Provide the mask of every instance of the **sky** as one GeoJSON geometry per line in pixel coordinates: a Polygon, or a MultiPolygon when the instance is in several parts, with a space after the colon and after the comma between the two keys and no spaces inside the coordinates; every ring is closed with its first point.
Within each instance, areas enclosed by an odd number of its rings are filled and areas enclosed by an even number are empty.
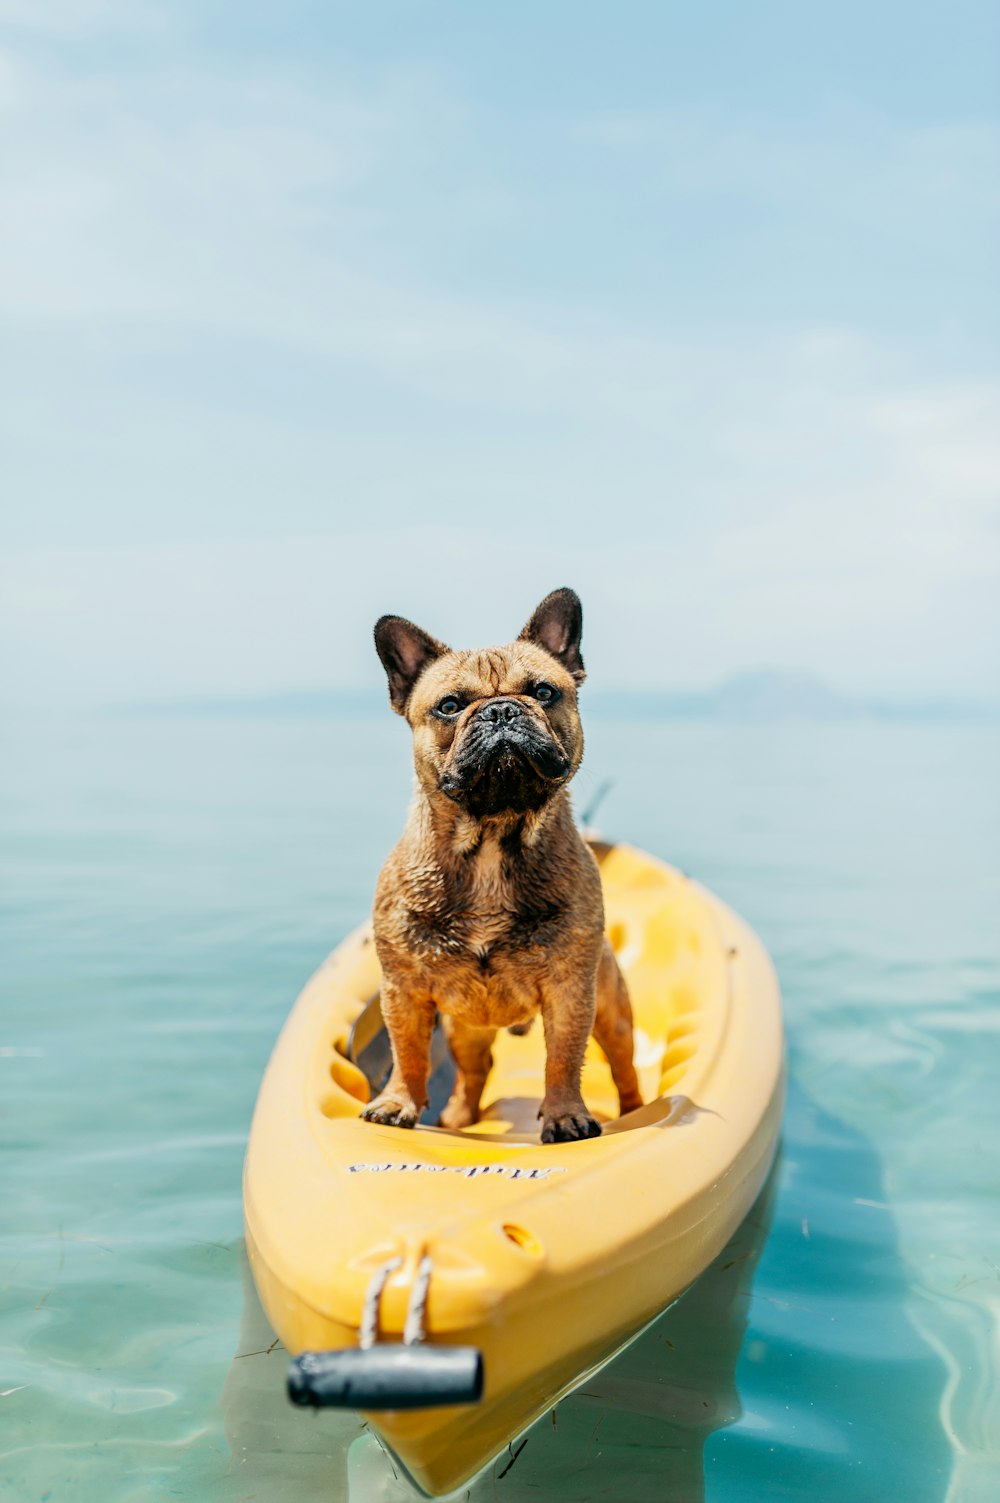
{"type": "Polygon", "coordinates": [[[8,705],[99,704],[372,684],[379,679],[370,626],[383,611],[406,614],[456,646],[510,640],[547,590],[571,583],[584,599],[588,669],[600,686],[699,688],[745,668],[805,669],[848,692],[1000,698],[1000,62],[1000,12],[990,3],[580,3],[287,0],[175,0],[0,0],[0,701],[8,705]]]}

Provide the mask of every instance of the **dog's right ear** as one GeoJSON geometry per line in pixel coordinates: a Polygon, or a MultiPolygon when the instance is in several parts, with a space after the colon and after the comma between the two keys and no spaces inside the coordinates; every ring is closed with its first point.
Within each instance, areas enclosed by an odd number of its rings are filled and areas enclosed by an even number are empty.
{"type": "Polygon", "coordinates": [[[374,628],[375,646],[388,678],[390,703],[396,713],[404,716],[407,703],[418,678],[428,665],[449,650],[445,645],[406,619],[397,616],[387,615],[380,618],[374,628]]]}

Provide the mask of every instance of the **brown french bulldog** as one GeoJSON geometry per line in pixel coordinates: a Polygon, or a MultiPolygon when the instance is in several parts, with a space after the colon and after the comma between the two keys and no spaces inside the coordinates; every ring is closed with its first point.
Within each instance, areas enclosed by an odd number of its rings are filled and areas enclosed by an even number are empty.
{"type": "Polygon", "coordinates": [[[583,1056],[591,1032],[609,1060],[623,1114],[642,1104],[633,1063],[632,1018],[626,986],[605,936],[602,891],[596,860],[576,829],[566,788],[582,760],[583,742],[576,691],[585,676],[581,653],[582,607],[574,591],[564,588],[547,595],[513,644],[481,651],[453,651],[405,619],[384,615],[375,626],[375,645],[387,674],[392,708],[412,726],[417,793],[404,833],[380,873],[374,907],[374,936],[383,972],[382,1009],[393,1050],[393,1070],[385,1089],[362,1113],[370,1121],[412,1128],[426,1102],[430,1042],[436,1012],[440,1012],[457,1068],[455,1089],[439,1124],[456,1130],[476,1122],[498,1027],[524,1031],[541,1011],[547,1051],[544,1098],[540,1110],[543,1143],[588,1138],[602,1130],[585,1105],[579,1088],[583,1056]]]}

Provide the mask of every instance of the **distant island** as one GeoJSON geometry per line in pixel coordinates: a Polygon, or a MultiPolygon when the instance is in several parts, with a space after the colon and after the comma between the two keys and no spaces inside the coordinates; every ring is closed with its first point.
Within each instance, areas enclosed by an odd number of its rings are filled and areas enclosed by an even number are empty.
{"type": "MultiPolygon", "coordinates": [[[[941,697],[900,700],[843,693],[808,672],[764,669],[738,672],[714,687],[699,691],[685,690],[624,688],[614,689],[587,688],[587,712],[598,719],[613,716],[642,720],[679,720],[754,723],[881,721],[1000,724],[1000,703],[941,697]]],[[[246,696],[218,696],[141,702],[112,707],[112,713],[131,715],[180,714],[211,717],[268,717],[333,718],[386,713],[386,702],[380,685],[369,688],[301,689],[246,696]]]]}

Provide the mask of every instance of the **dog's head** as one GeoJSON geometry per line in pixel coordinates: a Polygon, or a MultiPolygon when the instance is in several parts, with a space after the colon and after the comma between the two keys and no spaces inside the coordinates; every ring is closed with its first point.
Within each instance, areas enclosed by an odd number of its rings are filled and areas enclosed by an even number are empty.
{"type": "Polygon", "coordinates": [[[547,595],[513,644],[479,651],[452,650],[404,618],[384,615],[375,626],[375,645],[387,674],[392,708],[407,719],[413,731],[415,768],[424,791],[444,794],[473,818],[537,812],[576,773],[583,755],[583,738],[577,705],[577,687],[585,677],[581,654],[582,606],[574,591],[564,588],[547,595]]]}

